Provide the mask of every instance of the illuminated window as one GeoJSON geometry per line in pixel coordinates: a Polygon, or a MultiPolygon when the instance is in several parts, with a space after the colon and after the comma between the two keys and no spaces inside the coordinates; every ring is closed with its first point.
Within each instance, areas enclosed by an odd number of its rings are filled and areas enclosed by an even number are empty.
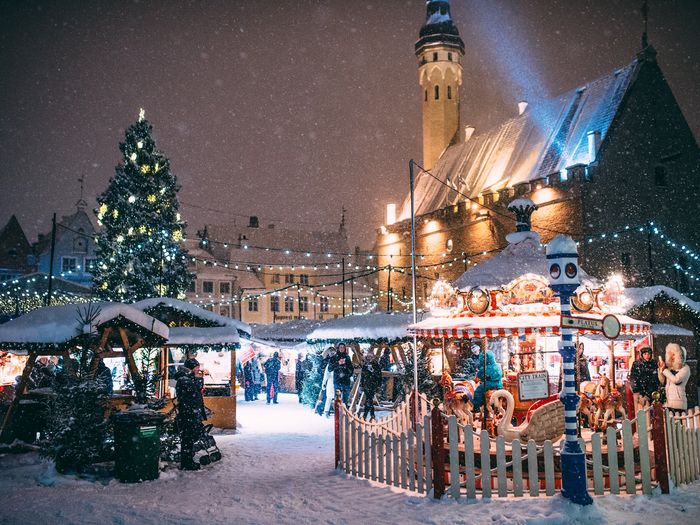
{"type": "Polygon", "coordinates": [[[257,312],[258,310],[258,298],[256,297],[252,297],[248,298],[248,311],[251,312],[257,312]]]}
{"type": "Polygon", "coordinates": [[[273,312],[279,312],[280,310],[280,304],[279,297],[277,296],[272,296],[270,299],[270,310],[273,312]]]}
{"type": "Polygon", "coordinates": [[[451,86],[448,86],[447,89],[447,97],[448,99],[452,99],[452,93],[451,86]]]}
{"type": "Polygon", "coordinates": [[[435,89],[435,100],[439,100],[439,87],[437,84],[434,89],[435,89]]]}
{"type": "Polygon", "coordinates": [[[329,298],[327,297],[320,297],[319,300],[320,312],[325,313],[329,312],[329,298]]]}
{"type": "Polygon", "coordinates": [[[61,271],[64,273],[71,273],[77,271],[77,258],[73,257],[62,257],[61,271]]]}

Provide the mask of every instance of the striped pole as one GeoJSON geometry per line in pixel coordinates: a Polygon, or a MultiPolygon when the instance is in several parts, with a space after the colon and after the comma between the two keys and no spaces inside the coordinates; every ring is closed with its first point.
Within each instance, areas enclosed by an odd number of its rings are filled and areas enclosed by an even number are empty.
{"type": "MultiPolygon", "coordinates": [[[[562,358],[563,376],[563,386],[559,396],[565,411],[565,444],[561,454],[562,486],[562,495],[577,504],[586,505],[593,503],[587,488],[585,461],[585,454],[579,445],[577,433],[577,408],[579,397],[575,389],[575,358],[576,350],[573,341],[574,329],[562,327],[559,351],[562,358]]],[[[580,284],[577,247],[575,241],[568,236],[559,235],[553,239],[547,247],[546,255],[549,268],[549,281],[554,294],[560,298],[560,316],[571,316],[571,298],[580,284]]]]}

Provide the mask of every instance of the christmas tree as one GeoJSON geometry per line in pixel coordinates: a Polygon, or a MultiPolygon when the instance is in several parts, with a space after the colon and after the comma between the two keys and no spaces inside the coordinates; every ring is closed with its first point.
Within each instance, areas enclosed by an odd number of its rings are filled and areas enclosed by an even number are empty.
{"type": "Polygon", "coordinates": [[[96,295],[102,299],[132,302],[146,298],[164,296],[182,298],[193,277],[187,270],[186,252],[181,245],[185,225],[178,212],[177,193],[179,189],[175,176],[171,173],[168,159],[157,150],[152,134],[152,127],[141,110],[138,121],[126,130],[125,141],[119,145],[123,158],[104,193],[98,197],[97,219],[102,228],[96,239],[98,262],[93,273],[93,285],[96,295]]]}
{"type": "MultiPolygon", "coordinates": [[[[438,382],[436,382],[432,374],[430,362],[428,354],[428,349],[424,346],[419,346],[417,350],[418,364],[418,389],[420,393],[426,394],[429,398],[442,396],[442,388],[438,382]]],[[[413,351],[410,347],[405,353],[406,358],[405,367],[400,385],[406,397],[414,390],[413,351]]]]}

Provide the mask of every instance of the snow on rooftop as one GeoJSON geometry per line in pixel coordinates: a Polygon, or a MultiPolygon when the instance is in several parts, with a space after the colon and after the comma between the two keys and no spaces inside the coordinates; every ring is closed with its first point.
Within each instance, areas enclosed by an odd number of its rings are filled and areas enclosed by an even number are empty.
{"type": "Polygon", "coordinates": [[[628,311],[649,302],[656,297],[663,294],[700,313],[700,303],[696,302],[677,291],[666,286],[657,285],[655,286],[640,288],[626,288],[624,292],[625,298],[625,308],[628,311]]]}
{"type": "Polygon", "coordinates": [[[323,321],[311,320],[293,320],[286,322],[266,325],[258,324],[251,325],[253,339],[262,341],[289,342],[305,342],[308,335],[323,324],[323,321]]]}
{"type": "Polygon", "coordinates": [[[146,299],[133,304],[133,306],[142,311],[145,311],[158,306],[162,305],[185,312],[191,315],[216,324],[222,327],[226,326],[236,328],[236,330],[249,334],[251,333],[250,325],[234,319],[216,314],[191,303],[172,298],[156,298],[146,299]]]}
{"type": "Polygon", "coordinates": [[[169,329],[165,324],[131,305],[120,303],[99,302],[95,303],[72,304],[46,307],[29,312],[18,318],[0,326],[0,344],[9,344],[63,345],[78,336],[96,328],[120,316],[165,339],[169,337],[169,329]],[[96,315],[90,326],[84,326],[83,321],[89,311],[96,315]]]}
{"type": "Polygon", "coordinates": [[[549,256],[561,254],[574,254],[578,252],[576,242],[571,237],[559,234],[547,244],[546,252],[549,256]]]}
{"type": "Polygon", "coordinates": [[[653,324],[651,330],[653,335],[678,336],[682,336],[693,337],[694,333],[690,330],[685,329],[680,327],[668,324],[653,324]]]}
{"type": "Polygon", "coordinates": [[[167,342],[168,346],[193,345],[235,345],[239,343],[240,339],[237,330],[230,326],[223,327],[170,327],[170,335],[167,342]]]}
{"type": "Polygon", "coordinates": [[[307,336],[307,341],[349,341],[354,339],[363,340],[377,340],[381,339],[394,340],[408,337],[407,329],[412,322],[412,313],[395,313],[380,312],[363,315],[355,315],[326,321],[307,336]]]}

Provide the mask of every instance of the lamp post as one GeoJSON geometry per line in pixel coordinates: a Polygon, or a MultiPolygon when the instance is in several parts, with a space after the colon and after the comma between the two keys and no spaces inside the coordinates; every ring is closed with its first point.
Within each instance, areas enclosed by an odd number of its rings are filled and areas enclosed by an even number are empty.
{"type": "MultiPolygon", "coordinates": [[[[416,287],[415,238],[415,215],[414,192],[414,162],[412,158],[409,162],[411,214],[411,258],[412,290],[412,318],[414,326],[417,322],[416,287]]],[[[414,330],[413,337],[413,370],[414,374],[413,417],[414,429],[418,419],[419,396],[418,383],[417,335],[414,330]]]]}
{"type": "MultiPolygon", "coordinates": [[[[562,486],[562,495],[575,503],[582,505],[592,504],[592,500],[587,490],[585,454],[578,443],[576,410],[579,398],[575,390],[575,379],[574,366],[576,349],[573,343],[574,328],[562,328],[559,349],[562,358],[563,374],[564,379],[560,399],[564,406],[565,414],[565,444],[561,454],[562,486]]],[[[558,235],[547,246],[546,255],[549,271],[549,281],[555,295],[560,298],[560,316],[571,317],[571,297],[580,284],[577,247],[575,241],[565,235],[558,235]]]]}

